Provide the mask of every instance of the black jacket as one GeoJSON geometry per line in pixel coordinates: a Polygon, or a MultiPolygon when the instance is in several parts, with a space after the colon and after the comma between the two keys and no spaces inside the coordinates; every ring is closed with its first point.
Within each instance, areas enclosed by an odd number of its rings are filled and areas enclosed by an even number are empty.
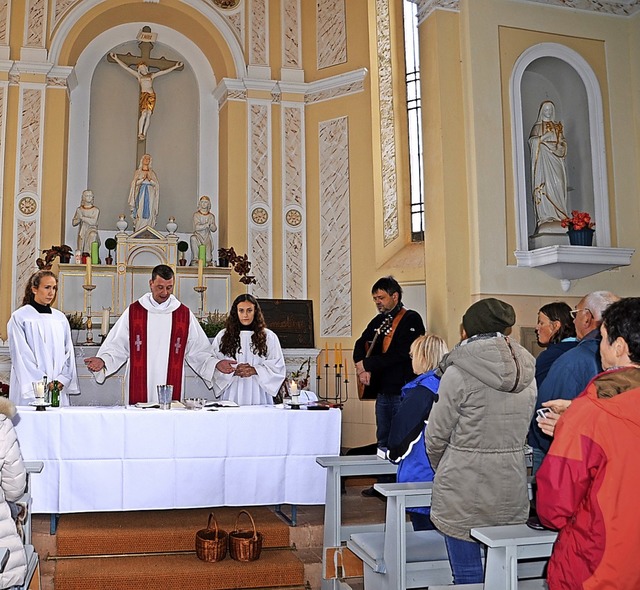
{"type": "MultiPolygon", "coordinates": [[[[409,355],[410,346],[417,337],[425,333],[425,328],[421,316],[415,311],[407,309],[396,328],[389,347],[385,353],[382,353],[383,335],[379,336],[370,356],[366,358],[366,343],[370,343],[375,335],[375,331],[384,321],[386,314],[380,313],[372,319],[354,346],[353,359],[355,364],[362,360],[365,370],[371,372],[371,384],[366,388],[364,398],[373,399],[380,393],[399,395],[403,386],[415,377],[409,355]]],[[[390,313],[396,314],[399,308],[390,313]]]]}

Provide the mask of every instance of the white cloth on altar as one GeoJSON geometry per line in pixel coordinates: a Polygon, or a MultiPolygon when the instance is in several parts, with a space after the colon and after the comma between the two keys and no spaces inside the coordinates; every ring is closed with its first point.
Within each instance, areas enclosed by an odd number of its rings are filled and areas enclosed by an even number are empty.
{"type": "Polygon", "coordinates": [[[59,310],[52,308],[50,313],[40,313],[31,305],[24,305],[15,311],[11,316],[7,326],[12,367],[10,382],[10,399],[17,405],[22,405],[35,400],[32,383],[46,376],[49,381],[58,380],[63,386],[60,396],[60,405],[68,405],[68,393],[76,394],[80,392],[78,385],[75,354],[68,320],[59,310]]]}
{"type": "MultiPolygon", "coordinates": [[[[148,311],[147,322],[147,401],[157,403],[157,386],[166,384],[172,323],[172,314],[181,304],[172,294],[166,302],[159,304],[153,298],[151,293],[147,293],[137,301],[148,311]]],[[[108,375],[116,372],[124,363],[129,361],[129,306],[123,313],[109,333],[96,355],[105,362],[105,368],[94,374],[97,382],[102,385],[108,375]]],[[[210,388],[212,368],[211,363],[207,364],[211,357],[210,344],[195,315],[189,311],[189,328],[184,359],[194,371],[201,376],[210,388]]],[[[127,393],[129,390],[129,366],[127,363],[126,382],[127,393]]],[[[183,371],[182,391],[184,396],[184,371],[183,371]]]]}
{"type": "Polygon", "coordinates": [[[216,397],[233,401],[241,405],[265,405],[274,404],[273,399],[278,392],[286,376],[286,365],[278,337],[270,330],[266,329],[267,356],[263,357],[251,352],[251,339],[253,332],[249,330],[241,330],[240,335],[241,348],[234,359],[221,353],[220,348],[220,343],[225,330],[218,333],[212,344],[212,355],[217,362],[223,359],[230,359],[235,360],[239,363],[247,363],[254,367],[257,374],[250,377],[243,377],[222,373],[216,369],[214,373],[213,389],[216,397]]]}

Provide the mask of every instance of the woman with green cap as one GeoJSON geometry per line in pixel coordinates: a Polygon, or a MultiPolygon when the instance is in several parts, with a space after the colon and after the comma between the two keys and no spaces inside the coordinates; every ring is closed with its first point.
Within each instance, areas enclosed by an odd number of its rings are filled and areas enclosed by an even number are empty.
{"type": "Polygon", "coordinates": [[[480,545],[469,536],[472,527],[525,523],[529,510],[524,449],[526,437],[536,400],[535,361],[532,355],[508,336],[516,319],[513,306],[494,298],[487,298],[474,303],[462,317],[462,341],[439,363],[442,374],[438,401],[433,405],[426,431],[426,448],[431,464],[435,470],[430,520],[444,534],[455,584],[482,583],[483,575],[480,545]]]}

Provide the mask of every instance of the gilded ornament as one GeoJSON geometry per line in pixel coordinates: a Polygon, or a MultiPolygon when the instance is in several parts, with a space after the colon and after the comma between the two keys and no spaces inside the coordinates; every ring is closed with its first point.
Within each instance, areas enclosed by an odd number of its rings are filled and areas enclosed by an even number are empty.
{"type": "Polygon", "coordinates": [[[268,213],[263,207],[258,207],[253,210],[251,215],[253,222],[258,225],[262,225],[267,222],[269,217],[268,213]]]}
{"type": "Polygon", "coordinates": [[[32,215],[37,209],[37,203],[35,199],[29,196],[21,198],[18,204],[18,208],[20,212],[24,215],[32,215]]]}
{"type": "Polygon", "coordinates": [[[302,221],[302,215],[299,211],[294,209],[290,209],[286,214],[285,218],[287,223],[291,226],[296,227],[300,225],[302,221]]]}

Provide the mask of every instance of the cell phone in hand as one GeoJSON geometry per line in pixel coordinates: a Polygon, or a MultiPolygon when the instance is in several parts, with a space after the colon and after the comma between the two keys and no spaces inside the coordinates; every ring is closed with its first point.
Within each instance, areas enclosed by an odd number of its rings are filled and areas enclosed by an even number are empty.
{"type": "Polygon", "coordinates": [[[551,412],[551,408],[541,408],[536,411],[536,412],[538,419],[545,419],[547,414],[547,413],[551,412]]]}

